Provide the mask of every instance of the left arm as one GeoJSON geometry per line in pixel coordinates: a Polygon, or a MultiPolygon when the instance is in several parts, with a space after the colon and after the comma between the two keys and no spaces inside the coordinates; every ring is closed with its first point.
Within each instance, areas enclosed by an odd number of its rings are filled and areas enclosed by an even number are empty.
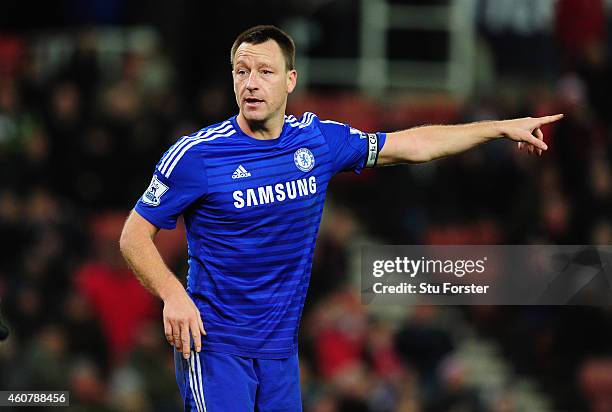
{"type": "Polygon", "coordinates": [[[417,127],[387,134],[386,142],[379,155],[377,165],[384,165],[403,163],[422,163],[442,157],[460,153],[485,142],[502,137],[508,138],[517,142],[519,149],[526,147],[529,153],[541,155],[542,151],[547,150],[547,145],[543,142],[544,137],[540,127],[545,124],[554,122],[562,118],[562,114],[535,118],[530,117],[517,119],[497,121],[487,121],[457,125],[438,125],[417,127]]]}

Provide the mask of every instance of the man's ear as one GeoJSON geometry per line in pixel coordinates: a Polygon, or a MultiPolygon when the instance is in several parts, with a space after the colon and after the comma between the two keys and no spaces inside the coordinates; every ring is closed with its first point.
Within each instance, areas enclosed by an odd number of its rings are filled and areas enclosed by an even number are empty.
{"type": "Polygon", "coordinates": [[[294,70],[290,70],[288,73],[287,80],[287,92],[290,93],[295,89],[297,82],[297,72],[294,68],[294,70]]]}

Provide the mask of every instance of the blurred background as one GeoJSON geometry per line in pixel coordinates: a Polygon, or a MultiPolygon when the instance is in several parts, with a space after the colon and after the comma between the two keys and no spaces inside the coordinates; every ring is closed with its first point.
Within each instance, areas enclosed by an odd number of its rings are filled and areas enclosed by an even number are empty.
{"type": "MultiPolygon", "coordinates": [[[[301,332],[300,349],[304,409],[309,412],[526,411],[612,411],[612,307],[556,306],[436,307],[418,304],[375,310],[359,302],[359,246],[366,244],[612,244],[612,131],[611,0],[262,0],[255,2],[76,0],[51,1],[3,0],[0,9],[0,301],[13,335],[0,345],[0,389],[71,390],[72,409],[108,411],[173,411],[181,409],[170,348],[163,337],[160,302],[145,291],[125,266],[118,251],[118,237],[126,215],[147,186],[158,158],[179,137],[235,114],[228,53],[235,35],[254,24],[276,24],[292,34],[298,46],[298,85],[287,110],[298,117],[307,110],[367,131],[392,131],[418,125],[565,113],[563,121],[544,130],[550,150],[541,157],[527,156],[508,141],[495,142],[455,157],[415,166],[387,168],[337,176],[330,185],[301,332]]],[[[161,233],[157,243],[169,265],[183,278],[187,270],[183,230],[161,233]]]]}

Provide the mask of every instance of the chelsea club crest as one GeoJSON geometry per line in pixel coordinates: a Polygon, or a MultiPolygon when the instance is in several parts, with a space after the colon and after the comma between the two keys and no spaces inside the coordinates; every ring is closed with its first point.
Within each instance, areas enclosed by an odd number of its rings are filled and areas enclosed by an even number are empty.
{"type": "Polygon", "coordinates": [[[314,155],[312,153],[308,148],[300,148],[295,152],[294,157],[294,161],[298,169],[304,172],[310,171],[314,167],[315,161],[314,155]]]}

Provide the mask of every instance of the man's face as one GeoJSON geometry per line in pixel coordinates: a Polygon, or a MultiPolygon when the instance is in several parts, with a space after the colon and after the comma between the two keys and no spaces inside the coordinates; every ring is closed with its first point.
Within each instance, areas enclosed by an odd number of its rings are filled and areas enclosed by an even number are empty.
{"type": "Polygon", "coordinates": [[[297,74],[295,70],[287,70],[284,57],[280,47],[273,39],[260,44],[242,43],[237,49],[234,57],[233,78],[235,96],[242,115],[248,121],[265,122],[277,115],[284,115],[288,93],[292,92],[295,87],[297,74]]]}

